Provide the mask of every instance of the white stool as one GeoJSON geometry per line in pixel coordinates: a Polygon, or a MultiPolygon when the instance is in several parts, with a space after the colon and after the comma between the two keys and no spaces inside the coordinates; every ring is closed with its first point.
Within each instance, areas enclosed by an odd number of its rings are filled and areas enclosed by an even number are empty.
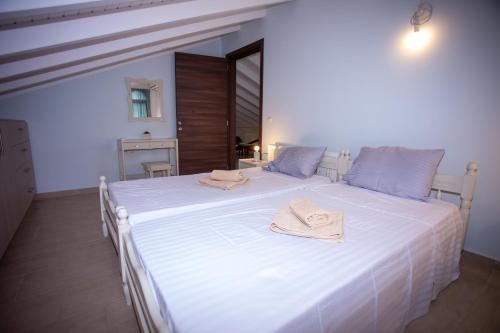
{"type": "Polygon", "coordinates": [[[143,162],[142,165],[144,169],[145,173],[145,176],[148,177],[153,178],[155,173],[153,172],[158,171],[162,172],[162,176],[171,176],[172,166],[170,163],[163,161],[157,161],[155,162],[143,162]]]}

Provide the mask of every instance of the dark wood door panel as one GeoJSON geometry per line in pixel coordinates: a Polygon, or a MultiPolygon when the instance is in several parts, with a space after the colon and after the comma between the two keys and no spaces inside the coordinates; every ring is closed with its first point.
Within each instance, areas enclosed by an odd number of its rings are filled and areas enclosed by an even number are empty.
{"type": "Polygon", "coordinates": [[[181,174],[190,174],[210,171],[214,169],[228,169],[228,88],[226,60],[222,58],[210,57],[181,53],[176,53],[176,89],[177,135],[179,142],[179,161],[181,174]]]}

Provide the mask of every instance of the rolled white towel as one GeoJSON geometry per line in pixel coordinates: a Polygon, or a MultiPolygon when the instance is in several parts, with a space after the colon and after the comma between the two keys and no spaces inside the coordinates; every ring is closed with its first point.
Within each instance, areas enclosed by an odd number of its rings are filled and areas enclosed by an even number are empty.
{"type": "Polygon", "coordinates": [[[307,199],[302,198],[298,198],[291,201],[289,205],[291,212],[302,222],[306,225],[311,228],[315,228],[331,224],[333,221],[333,214],[331,211],[325,210],[315,204],[307,199]]]}
{"type": "Polygon", "coordinates": [[[227,181],[238,182],[242,181],[245,177],[243,175],[240,170],[213,170],[210,175],[210,179],[220,181],[227,181]]]}

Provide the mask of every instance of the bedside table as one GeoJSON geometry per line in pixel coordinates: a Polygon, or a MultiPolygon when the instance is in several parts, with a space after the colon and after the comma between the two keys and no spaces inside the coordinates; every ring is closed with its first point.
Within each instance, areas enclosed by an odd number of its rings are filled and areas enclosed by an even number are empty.
{"type": "Polygon", "coordinates": [[[261,160],[257,162],[253,161],[253,158],[248,158],[246,159],[239,159],[238,168],[238,169],[242,169],[256,167],[260,167],[264,166],[268,164],[268,161],[262,160],[261,160]]]}

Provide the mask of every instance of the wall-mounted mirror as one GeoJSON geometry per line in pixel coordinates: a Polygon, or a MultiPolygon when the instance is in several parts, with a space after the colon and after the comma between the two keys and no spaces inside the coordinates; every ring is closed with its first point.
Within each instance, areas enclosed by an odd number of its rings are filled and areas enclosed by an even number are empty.
{"type": "Polygon", "coordinates": [[[163,108],[163,84],[162,80],[150,80],[126,78],[126,82],[128,93],[129,115],[129,121],[164,121],[163,108]]]}
{"type": "Polygon", "coordinates": [[[241,58],[236,61],[236,112],[235,116],[236,120],[236,159],[253,157],[254,149],[255,146],[260,146],[261,133],[260,86],[261,74],[260,67],[261,53],[258,52],[251,55],[241,58]]]}

